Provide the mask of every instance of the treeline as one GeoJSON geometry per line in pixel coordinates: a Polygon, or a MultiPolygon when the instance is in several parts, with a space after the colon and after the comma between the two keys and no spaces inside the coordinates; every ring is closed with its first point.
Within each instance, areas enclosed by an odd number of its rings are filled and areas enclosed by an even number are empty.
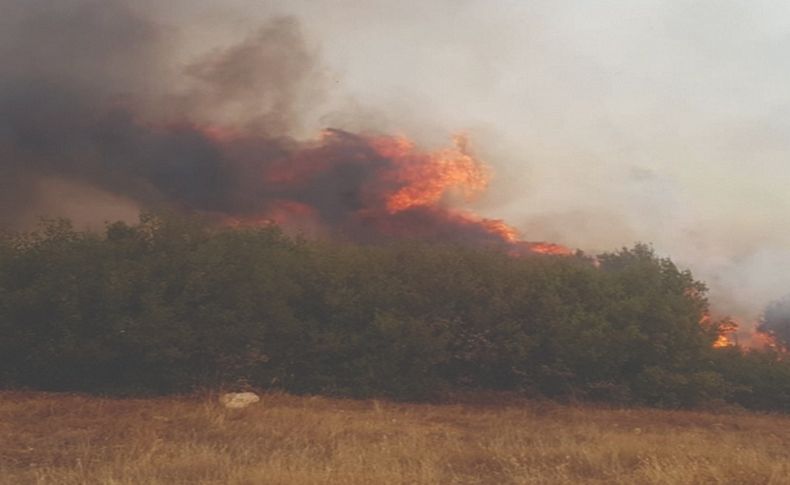
{"type": "Polygon", "coordinates": [[[137,224],[112,223],[101,234],[74,230],[66,220],[50,221],[37,232],[4,236],[0,241],[0,386],[127,393],[178,392],[198,387],[246,385],[300,392],[420,399],[459,389],[513,390],[546,396],[668,406],[686,406],[725,401],[759,409],[790,410],[790,364],[771,353],[744,353],[734,349],[712,349],[719,332],[718,324],[704,319],[708,309],[705,286],[643,244],[594,258],[541,256],[513,257],[496,250],[408,242],[370,246],[309,241],[288,237],[275,227],[221,229],[193,219],[148,214],[137,224]]]}

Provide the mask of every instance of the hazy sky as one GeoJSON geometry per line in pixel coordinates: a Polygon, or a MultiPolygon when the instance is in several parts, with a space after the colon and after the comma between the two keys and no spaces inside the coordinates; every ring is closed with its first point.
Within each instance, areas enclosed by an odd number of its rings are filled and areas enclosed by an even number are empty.
{"type": "Polygon", "coordinates": [[[386,129],[405,133],[427,144],[439,144],[454,131],[467,131],[479,154],[496,168],[491,193],[479,204],[485,214],[503,217],[523,231],[527,240],[547,239],[593,251],[611,249],[638,241],[647,241],[709,282],[720,307],[737,312],[756,312],[766,301],[790,292],[790,144],[790,4],[783,1],[530,1],[526,0],[382,1],[238,1],[193,3],[191,24],[212,39],[253,27],[258,15],[293,14],[301,20],[306,36],[320,53],[331,87],[315,123],[386,129]]]}
{"type": "Polygon", "coordinates": [[[710,284],[719,309],[755,316],[766,302],[790,292],[790,165],[790,55],[790,3],[784,1],[496,0],[385,1],[375,0],[176,0],[165,3],[141,0],[162,24],[171,25],[185,61],[210,48],[235,43],[274,15],[295,15],[309,44],[321,61],[321,92],[310,98],[311,113],[302,120],[304,137],[323,127],[387,131],[408,135],[428,146],[445,144],[454,132],[467,132],[477,153],[495,168],[491,190],[476,206],[484,215],[505,218],[529,240],[549,240],[590,251],[610,250],[639,241],[648,242],[710,284]]]}

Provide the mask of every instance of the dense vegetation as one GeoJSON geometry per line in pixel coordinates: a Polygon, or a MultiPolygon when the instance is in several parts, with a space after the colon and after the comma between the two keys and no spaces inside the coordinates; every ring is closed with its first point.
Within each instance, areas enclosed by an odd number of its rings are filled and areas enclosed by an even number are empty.
{"type": "Polygon", "coordinates": [[[110,223],[103,234],[75,231],[67,221],[52,221],[33,233],[5,236],[0,243],[0,382],[1,386],[116,392],[172,392],[203,386],[240,385],[348,395],[382,395],[406,399],[426,398],[451,389],[500,389],[554,396],[682,407],[725,400],[760,409],[790,409],[790,364],[773,354],[711,348],[719,329],[716,323],[702,323],[707,312],[706,286],[642,245],[593,258],[540,256],[515,258],[499,251],[408,242],[379,246],[313,242],[287,237],[276,228],[220,229],[192,219],[147,215],[137,224],[110,223]]]}

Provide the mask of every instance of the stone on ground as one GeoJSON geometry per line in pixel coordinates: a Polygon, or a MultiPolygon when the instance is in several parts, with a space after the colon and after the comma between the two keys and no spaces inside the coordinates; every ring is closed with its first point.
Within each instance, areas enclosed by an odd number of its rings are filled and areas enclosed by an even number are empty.
{"type": "Polygon", "coordinates": [[[226,408],[235,409],[245,408],[251,404],[259,402],[260,400],[259,396],[252,392],[236,392],[232,393],[225,393],[220,397],[220,401],[226,408]]]}

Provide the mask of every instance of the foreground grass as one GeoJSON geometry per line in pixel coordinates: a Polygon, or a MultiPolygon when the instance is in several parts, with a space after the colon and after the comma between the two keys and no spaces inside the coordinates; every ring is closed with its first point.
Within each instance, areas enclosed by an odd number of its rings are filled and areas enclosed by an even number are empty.
{"type": "Polygon", "coordinates": [[[267,394],[259,404],[242,410],[225,410],[213,396],[149,399],[110,399],[70,395],[8,392],[0,394],[0,482],[11,484],[39,483],[64,484],[102,483],[111,484],[300,484],[327,483],[350,484],[390,483],[661,484],[701,483],[790,484],[790,418],[779,416],[586,408],[525,401],[494,405],[414,405],[267,394]]]}

